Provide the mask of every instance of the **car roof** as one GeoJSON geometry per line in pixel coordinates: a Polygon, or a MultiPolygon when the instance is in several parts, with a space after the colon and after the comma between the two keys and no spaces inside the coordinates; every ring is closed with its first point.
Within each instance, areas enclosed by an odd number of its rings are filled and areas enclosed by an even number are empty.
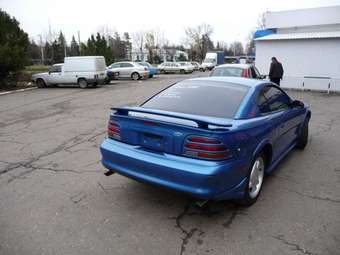
{"type": "Polygon", "coordinates": [[[219,68],[232,67],[233,67],[245,69],[249,68],[253,65],[249,64],[222,64],[224,65],[220,65],[215,68],[219,68]]]}
{"type": "Polygon", "coordinates": [[[264,84],[268,84],[270,82],[263,80],[251,79],[247,78],[237,77],[215,76],[213,76],[209,77],[195,78],[186,80],[186,81],[190,80],[191,81],[203,81],[222,82],[226,82],[230,83],[237,84],[250,87],[255,87],[260,86],[264,84]]]}

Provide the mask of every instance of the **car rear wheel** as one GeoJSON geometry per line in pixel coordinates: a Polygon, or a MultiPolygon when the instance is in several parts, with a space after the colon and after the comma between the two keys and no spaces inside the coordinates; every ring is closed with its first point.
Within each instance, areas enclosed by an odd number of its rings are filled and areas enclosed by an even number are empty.
{"type": "Polygon", "coordinates": [[[302,129],[297,141],[296,148],[303,150],[306,146],[308,142],[309,125],[309,120],[306,120],[303,125],[302,129]]]}
{"type": "Polygon", "coordinates": [[[36,82],[36,84],[38,88],[42,88],[46,87],[46,85],[43,79],[37,79],[36,82]]]}
{"type": "Polygon", "coordinates": [[[260,154],[260,155],[256,157],[251,166],[248,176],[247,181],[247,185],[244,196],[241,200],[237,201],[240,204],[245,206],[249,206],[255,203],[260,194],[261,191],[264,178],[265,164],[265,158],[263,154],[260,154]]]}
{"type": "Polygon", "coordinates": [[[83,89],[87,88],[88,84],[87,80],[83,78],[81,79],[79,79],[78,82],[79,87],[83,89]]]}
{"type": "Polygon", "coordinates": [[[135,81],[140,79],[140,75],[136,72],[132,73],[131,76],[132,80],[136,80],[135,81]]]}
{"type": "Polygon", "coordinates": [[[154,76],[151,74],[150,73],[149,78],[152,78],[154,76]]]}
{"type": "Polygon", "coordinates": [[[181,74],[185,74],[185,70],[181,69],[180,72],[181,74]]]}

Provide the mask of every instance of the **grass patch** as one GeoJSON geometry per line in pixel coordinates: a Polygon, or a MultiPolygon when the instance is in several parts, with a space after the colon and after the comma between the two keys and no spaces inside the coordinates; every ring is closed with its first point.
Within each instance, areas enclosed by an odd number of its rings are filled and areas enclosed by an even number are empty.
{"type": "Polygon", "coordinates": [[[26,66],[24,70],[22,70],[26,73],[33,74],[33,73],[46,72],[49,70],[50,66],[46,65],[32,65],[30,66],[26,66]]]}

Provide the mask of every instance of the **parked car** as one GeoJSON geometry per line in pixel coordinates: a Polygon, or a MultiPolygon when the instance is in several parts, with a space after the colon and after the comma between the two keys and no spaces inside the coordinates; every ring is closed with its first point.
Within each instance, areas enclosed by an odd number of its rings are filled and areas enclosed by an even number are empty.
{"type": "Polygon", "coordinates": [[[130,78],[134,80],[138,80],[142,78],[146,78],[149,76],[149,72],[148,68],[140,65],[140,64],[133,62],[117,62],[112,64],[108,67],[109,71],[114,72],[119,72],[119,78],[130,78]]]}
{"type": "Polygon", "coordinates": [[[194,71],[200,71],[205,72],[206,71],[206,67],[202,66],[200,63],[196,62],[191,62],[191,63],[194,67],[194,71]]]}
{"type": "Polygon", "coordinates": [[[62,84],[67,85],[71,85],[78,84],[82,88],[86,88],[90,83],[94,86],[104,83],[106,76],[106,67],[105,60],[103,56],[83,56],[81,57],[67,57],[64,59],[64,63],[56,64],[51,67],[48,72],[44,73],[40,73],[32,75],[32,81],[37,84],[40,88],[48,86],[62,84]]]}
{"type": "Polygon", "coordinates": [[[311,115],[310,109],[301,102],[290,98],[281,88],[268,81],[231,77],[206,77],[181,81],[160,92],[137,107],[112,108],[108,128],[108,137],[101,145],[102,163],[108,170],[107,175],[115,172],[133,179],[186,193],[198,199],[211,200],[237,199],[241,204],[250,205],[255,202],[260,194],[265,174],[272,172],[279,162],[294,148],[304,149],[308,141],[308,126],[311,115]]]}
{"type": "Polygon", "coordinates": [[[224,76],[241,77],[257,79],[264,79],[265,77],[266,76],[260,74],[258,70],[254,65],[250,64],[225,64],[214,68],[210,75],[211,76],[224,76]]]}
{"type": "Polygon", "coordinates": [[[161,64],[158,67],[160,73],[182,73],[180,74],[190,73],[194,70],[191,69],[193,68],[186,65],[182,65],[178,62],[165,62],[161,64]]]}
{"type": "Polygon", "coordinates": [[[186,72],[188,73],[192,73],[193,72],[195,68],[191,63],[192,62],[186,62],[182,61],[184,62],[178,62],[181,66],[186,68],[186,72]]]}
{"type": "Polygon", "coordinates": [[[159,71],[157,67],[152,66],[150,63],[146,62],[136,62],[139,64],[143,66],[148,68],[149,72],[149,78],[151,78],[155,75],[158,74],[159,71]]]}

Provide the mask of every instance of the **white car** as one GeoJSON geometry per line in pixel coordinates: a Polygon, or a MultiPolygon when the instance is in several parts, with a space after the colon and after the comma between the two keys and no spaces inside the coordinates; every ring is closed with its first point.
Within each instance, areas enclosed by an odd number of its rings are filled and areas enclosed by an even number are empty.
{"type": "Polygon", "coordinates": [[[135,62],[117,62],[112,64],[108,67],[109,71],[114,72],[119,72],[119,78],[130,78],[134,80],[138,80],[142,78],[148,78],[149,76],[149,72],[148,68],[139,64],[135,62]]]}
{"type": "Polygon", "coordinates": [[[188,73],[192,73],[193,71],[193,66],[184,64],[188,62],[165,62],[161,64],[158,67],[160,73],[179,73],[183,74],[188,73]]]}
{"type": "Polygon", "coordinates": [[[65,85],[71,85],[78,84],[82,88],[86,88],[90,84],[95,86],[98,84],[103,84],[105,80],[106,76],[106,69],[105,58],[102,56],[83,56],[81,57],[67,57],[64,59],[64,63],[56,64],[51,67],[48,72],[44,73],[33,74],[31,79],[40,88],[52,85],[64,84],[65,85]]]}

